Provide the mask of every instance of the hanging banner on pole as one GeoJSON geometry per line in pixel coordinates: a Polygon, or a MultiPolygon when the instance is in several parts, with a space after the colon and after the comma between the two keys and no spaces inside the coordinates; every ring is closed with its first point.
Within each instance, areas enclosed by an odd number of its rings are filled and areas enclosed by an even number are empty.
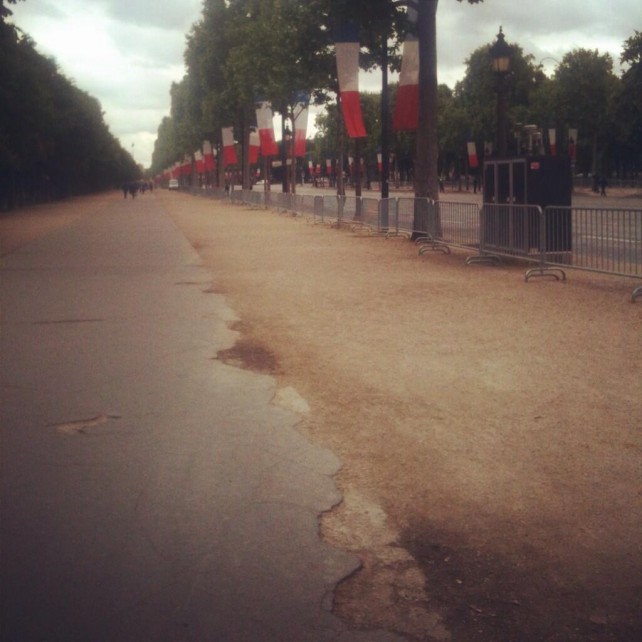
{"type": "Polygon", "coordinates": [[[224,166],[225,168],[231,165],[236,165],[238,161],[234,145],[234,135],[232,127],[226,127],[222,129],[223,155],[224,166]]]}
{"type": "Polygon", "coordinates": [[[274,156],[278,156],[278,149],[275,138],[273,123],[273,113],[271,107],[271,103],[267,101],[262,101],[257,104],[256,114],[261,150],[261,154],[265,157],[274,156]]]}
{"type": "Polygon", "coordinates": [[[295,135],[294,141],[295,147],[295,157],[305,157],[306,151],[306,142],[309,108],[309,98],[305,93],[301,92],[297,97],[298,102],[294,105],[293,112],[293,116],[295,135]]]}
{"type": "Polygon", "coordinates": [[[181,172],[183,176],[189,176],[192,171],[192,158],[191,154],[185,154],[184,157],[181,172]]]}
{"type": "Polygon", "coordinates": [[[204,161],[205,171],[210,172],[215,169],[215,162],[214,153],[211,142],[206,139],[203,143],[203,147],[204,161]]]}
{"type": "Polygon", "coordinates": [[[197,174],[202,174],[204,171],[204,160],[203,155],[201,150],[196,150],[194,154],[196,169],[197,174]]]}
{"type": "Polygon", "coordinates": [[[337,34],[335,46],[341,107],[347,132],[350,138],[359,138],[367,136],[363,120],[360,100],[358,80],[359,66],[359,52],[360,48],[357,25],[349,23],[341,28],[337,34]]]}
{"type": "Polygon", "coordinates": [[[568,140],[568,154],[574,162],[576,159],[576,149],[578,134],[578,129],[569,129],[568,140]]]}
{"type": "Polygon", "coordinates": [[[467,142],[467,146],[469,165],[470,168],[477,168],[479,165],[475,142],[467,142]]]}
{"type": "MultiPolygon", "coordinates": [[[[408,34],[403,46],[402,63],[392,123],[394,131],[416,130],[418,125],[419,103],[419,43],[416,36],[408,34]]],[[[417,18],[417,10],[408,7],[408,17],[411,22],[416,24],[417,18]]]]}
{"type": "Polygon", "coordinates": [[[254,130],[251,130],[249,138],[249,161],[251,165],[257,164],[259,158],[260,140],[260,136],[258,132],[254,130]]]}
{"type": "Polygon", "coordinates": [[[552,128],[548,130],[549,145],[550,155],[555,156],[557,152],[556,135],[556,129],[552,128]]]}

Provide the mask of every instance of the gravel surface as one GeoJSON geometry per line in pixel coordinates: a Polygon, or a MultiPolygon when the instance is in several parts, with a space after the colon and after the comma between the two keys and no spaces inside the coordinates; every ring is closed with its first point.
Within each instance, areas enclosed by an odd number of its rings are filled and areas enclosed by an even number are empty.
{"type": "MultiPolygon", "coordinates": [[[[641,608],[642,456],[642,302],[630,303],[633,280],[570,271],[566,282],[537,279],[525,284],[523,265],[465,266],[463,252],[419,256],[413,243],[317,226],[298,218],[158,190],[151,197],[167,210],[214,275],[210,291],[222,292],[239,317],[237,346],[222,358],[275,376],[279,388],[290,388],[302,411],[301,430],[336,453],[344,464],[336,479],[344,501],[320,519],[321,536],[336,546],[358,553],[363,567],[336,588],[335,612],[359,629],[387,628],[415,640],[642,640],[641,608]]],[[[83,199],[0,216],[0,255],[83,214],[83,199]]],[[[589,193],[576,195],[576,204],[640,208],[636,194],[620,192],[601,199],[589,193]]]]}

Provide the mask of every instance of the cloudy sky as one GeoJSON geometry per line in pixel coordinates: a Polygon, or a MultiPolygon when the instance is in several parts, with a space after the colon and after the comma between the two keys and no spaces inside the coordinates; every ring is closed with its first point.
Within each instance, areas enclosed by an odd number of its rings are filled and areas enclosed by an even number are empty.
{"type": "MultiPolygon", "coordinates": [[[[179,81],[184,74],[183,59],[186,34],[201,15],[202,0],[26,0],[10,7],[14,12],[13,22],[33,38],[42,54],[54,57],[63,73],[83,89],[100,100],[110,129],[141,165],[149,166],[157,129],[163,117],[169,113],[170,102],[169,91],[172,81],[179,81]]],[[[452,86],[464,76],[466,58],[480,46],[491,43],[501,24],[509,43],[518,43],[550,72],[566,53],[576,48],[596,49],[601,53],[610,53],[614,60],[616,73],[620,72],[618,61],[624,41],[642,28],[642,9],[639,0],[487,0],[482,4],[472,6],[452,0],[440,0],[438,11],[438,81],[452,86]]],[[[375,90],[379,80],[370,74],[363,79],[362,86],[375,90]]]]}

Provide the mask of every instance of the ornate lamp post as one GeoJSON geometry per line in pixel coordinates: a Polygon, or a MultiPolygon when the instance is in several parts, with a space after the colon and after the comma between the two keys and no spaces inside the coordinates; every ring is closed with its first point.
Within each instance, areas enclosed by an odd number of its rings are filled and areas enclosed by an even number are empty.
{"type": "Polygon", "coordinates": [[[512,49],[506,42],[501,25],[496,40],[490,48],[490,54],[493,71],[497,78],[497,132],[498,152],[500,156],[507,156],[507,150],[506,103],[505,79],[510,71],[512,49]]]}

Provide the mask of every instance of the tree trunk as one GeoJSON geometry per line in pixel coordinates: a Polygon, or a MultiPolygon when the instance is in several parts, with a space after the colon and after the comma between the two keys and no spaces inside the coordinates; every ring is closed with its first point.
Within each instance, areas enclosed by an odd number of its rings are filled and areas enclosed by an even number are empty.
{"type": "MultiPolygon", "coordinates": [[[[437,75],[436,18],[438,0],[418,0],[418,18],[417,22],[419,49],[419,113],[415,167],[415,195],[417,199],[428,198],[436,202],[439,198],[438,169],[438,91],[437,75]]],[[[414,216],[414,224],[415,232],[424,232],[434,236],[441,236],[441,227],[438,214],[438,208],[427,208],[417,201],[414,216]]]]}
{"type": "MultiPolygon", "coordinates": [[[[337,163],[335,167],[335,173],[337,193],[338,196],[345,196],[345,187],[343,179],[343,164],[344,160],[345,138],[344,122],[342,115],[342,108],[340,94],[339,92],[337,95],[337,121],[338,143],[338,154],[337,163]],[[338,171],[340,167],[342,171],[338,171]]],[[[331,180],[329,176],[329,182],[331,180]]]]}
{"type": "Polygon", "coordinates": [[[438,183],[438,136],[437,131],[438,97],[436,32],[436,16],[438,0],[419,0],[418,25],[419,55],[419,118],[417,134],[417,144],[415,178],[415,196],[420,197],[428,197],[438,201],[439,196],[438,183]]]}
{"type": "Polygon", "coordinates": [[[248,125],[245,110],[243,110],[242,135],[242,188],[246,190],[250,189],[251,185],[250,176],[250,128],[248,125]]]}

